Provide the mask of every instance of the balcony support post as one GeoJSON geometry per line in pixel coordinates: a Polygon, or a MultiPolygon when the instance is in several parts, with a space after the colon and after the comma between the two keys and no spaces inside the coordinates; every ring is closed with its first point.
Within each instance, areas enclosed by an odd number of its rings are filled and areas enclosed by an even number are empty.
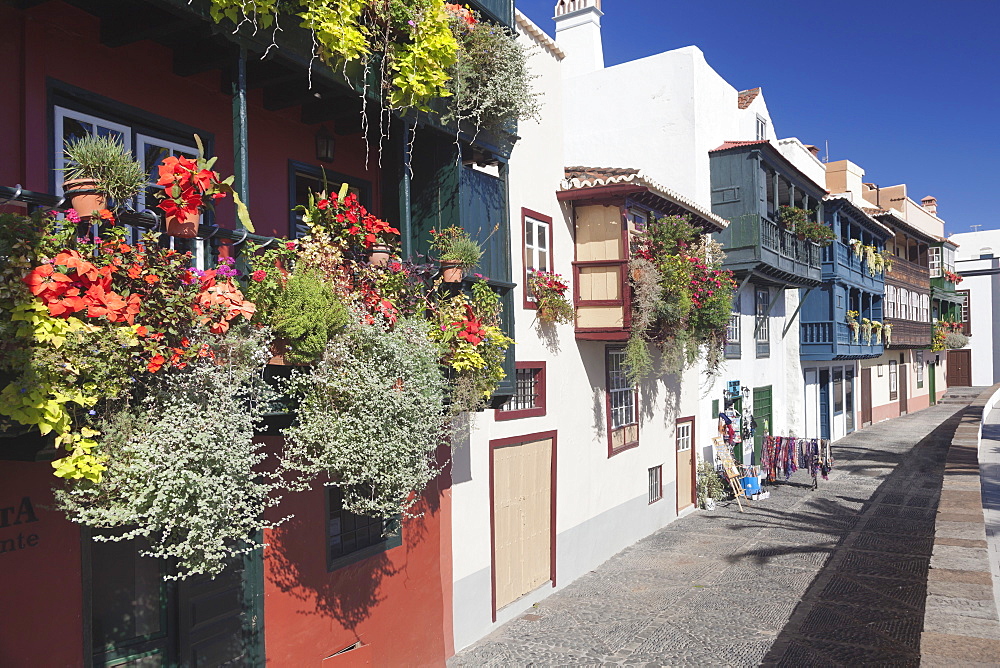
{"type": "MultiPolygon", "coordinates": [[[[803,305],[808,296],[815,287],[808,287],[800,297],[800,300],[796,308],[791,317],[787,319],[785,326],[782,332],[782,338],[786,335],[791,328],[803,305]]],[[[834,340],[837,338],[833,335],[834,340]]]]}

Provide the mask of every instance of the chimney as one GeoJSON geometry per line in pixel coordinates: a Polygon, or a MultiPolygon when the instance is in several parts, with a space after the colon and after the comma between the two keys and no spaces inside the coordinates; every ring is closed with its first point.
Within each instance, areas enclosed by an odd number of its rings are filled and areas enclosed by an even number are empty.
{"type": "Polygon", "coordinates": [[[833,161],[826,164],[826,187],[833,194],[850,193],[850,201],[860,204],[865,198],[866,190],[863,186],[862,180],[865,172],[861,167],[848,160],[833,161]]]}
{"type": "Polygon", "coordinates": [[[805,148],[815,157],[819,160],[819,155],[820,151],[819,148],[814,145],[805,145],[805,148]]]}
{"type": "Polygon", "coordinates": [[[555,9],[556,41],[566,55],[561,65],[562,73],[564,78],[590,73],[604,68],[604,61],[600,19],[603,14],[601,10],[601,0],[558,0],[555,9]]]}
{"type": "Polygon", "coordinates": [[[931,196],[926,196],[921,201],[921,205],[927,212],[937,216],[937,201],[935,197],[931,196]]]}

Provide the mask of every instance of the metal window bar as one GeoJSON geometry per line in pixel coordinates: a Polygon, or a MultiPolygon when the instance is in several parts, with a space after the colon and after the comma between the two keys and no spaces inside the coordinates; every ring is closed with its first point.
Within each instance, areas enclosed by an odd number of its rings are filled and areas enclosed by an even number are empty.
{"type": "Polygon", "coordinates": [[[531,409],[537,407],[537,377],[540,370],[536,368],[515,369],[515,393],[507,403],[501,407],[501,411],[515,411],[531,409]]]}
{"type": "Polygon", "coordinates": [[[661,480],[662,466],[657,466],[648,469],[648,499],[650,504],[661,499],[662,497],[662,489],[661,480]]]}
{"type": "Polygon", "coordinates": [[[624,350],[608,352],[608,369],[609,385],[608,389],[611,408],[611,425],[613,429],[636,423],[635,414],[635,406],[634,387],[629,383],[625,369],[625,354],[624,350]]]}

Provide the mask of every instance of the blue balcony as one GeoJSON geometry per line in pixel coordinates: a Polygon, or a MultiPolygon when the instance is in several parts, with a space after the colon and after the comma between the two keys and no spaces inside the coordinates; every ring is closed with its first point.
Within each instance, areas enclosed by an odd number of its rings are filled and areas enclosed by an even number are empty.
{"type": "Polygon", "coordinates": [[[874,336],[871,343],[866,342],[864,337],[860,335],[856,343],[852,332],[845,322],[818,322],[800,323],[800,360],[825,361],[870,358],[879,357],[885,348],[882,343],[874,344],[874,336]]]}
{"type": "Polygon", "coordinates": [[[851,247],[838,239],[829,246],[822,249],[822,277],[824,281],[839,280],[869,291],[879,293],[884,292],[884,272],[879,272],[872,276],[863,258],[858,258],[851,247]]]}

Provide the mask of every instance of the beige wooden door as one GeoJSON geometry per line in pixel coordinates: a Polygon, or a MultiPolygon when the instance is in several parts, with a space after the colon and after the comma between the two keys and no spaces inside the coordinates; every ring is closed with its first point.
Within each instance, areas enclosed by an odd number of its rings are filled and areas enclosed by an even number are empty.
{"type": "Polygon", "coordinates": [[[693,437],[693,422],[689,420],[676,423],[676,473],[677,507],[678,512],[694,504],[694,453],[692,445],[693,437]]]}
{"type": "Polygon", "coordinates": [[[496,608],[501,608],[548,581],[551,576],[551,512],[552,439],[531,442],[495,448],[493,452],[494,462],[494,527],[496,608]]]}

